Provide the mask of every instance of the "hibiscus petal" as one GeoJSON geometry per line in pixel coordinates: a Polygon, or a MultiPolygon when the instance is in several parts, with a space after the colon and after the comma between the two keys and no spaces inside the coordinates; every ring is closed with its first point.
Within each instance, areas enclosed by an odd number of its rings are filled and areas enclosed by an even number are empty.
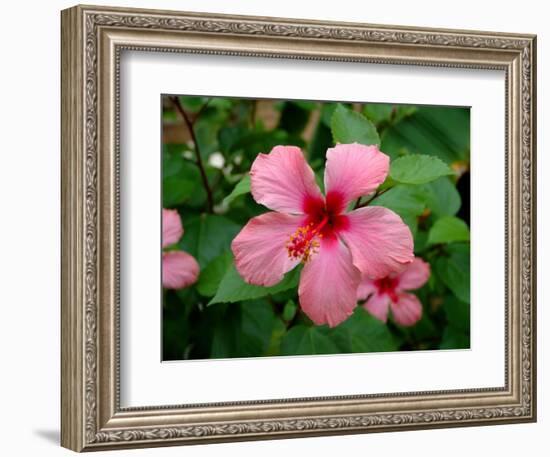
{"type": "Polygon", "coordinates": [[[327,150],[327,159],[324,179],[327,196],[327,201],[334,201],[334,212],[343,211],[349,202],[362,196],[370,194],[377,189],[379,185],[383,183],[389,171],[389,157],[380,151],[376,145],[368,146],[355,143],[351,144],[341,144],[327,150]]]}
{"type": "Polygon", "coordinates": [[[357,300],[364,300],[370,295],[377,292],[377,288],[373,280],[365,276],[364,276],[361,281],[358,287],[357,294],[357,300]]]}
{"type": "Polygon", "coordinates": [[[187,253],[182,251],[171,251],[162,254],[162,281],[163,287],[170,289],[181,289],[195,283],[199,274],[199,266],[194,257],[187,253]]]}
{"type": "Polygon", "coordinates": [[[304,214],[310,205],[323,206],[323,197],[316,183],[314,173],[304,158],[300,148],[292,146],[275,146],[269,154],[259,154],[252,165],[250,174],[251,180],[251,192],[254,199],[259,203],[273,210],[287,213],[304,214]]]}
{"type": "Polygon", "coordinates": [[[388,310],[389,310],[390,300],[387,294],[381,294],[375,293],[363,304],[364,308],[371,314],[375,317],[383,322],[387,322],[388,310]]]}
{"type": "Polygon", "coordinates": [[[336,238],[322,239],[318,254],[314,254],[306,264],[302,272],[298,291],[301,308],[312,321],[319,325],[327,324],[332,328],[342,322],[353,313],[357,300],[356,295],[361,276],[359,271],[353,266],[350,251],[336,238]]]}
{"type": "Polygon", "coordinates": [[[234,255],[236,268],[245,281],[251,284],[263,286],[273,286],[283,279],[284,274],[293,268],[299,263],[299,259],[290,259],[286,247],[291,235],[305,222],[303,216],[297,216],[273,212],[269,212],[251,219],[234,239],[231,244],[231,248],[234,255]]]}
{"type": "Polygon", "coordinates": [[[169,246],[178,242],[182,236],[184,232],[179,214],[176,210],[170,210],[162,208],[162,248],[169,246]]]}
{"type": "Polygon", "coordinates": [[[411,290],[420,288],[427,282],[430,276],[430,264],[416,256],[412,263],[407,266],[398,276],[397,288],[404,290],[411,290]]]}
{"type": "Polygon", "coordinates": [[[398,295],[398,302],[391,302],[390,306],[395,322],[403,326],[412,326],[422,317],[422,305],[418,299],[414,294],[406,293],[402,293],[398,295]]]}
{"type": "Polygon", "coordinates": [[[392,273],[400,271],[413,260],[413,239],[409,228],[396,213],[388,209],[380,207],[365,207],[353,211],[345,215],[348,221],[347,226],[339,232],[351,251],[354,265],[365,275],[374,279],[385,277],[392,273]]]}

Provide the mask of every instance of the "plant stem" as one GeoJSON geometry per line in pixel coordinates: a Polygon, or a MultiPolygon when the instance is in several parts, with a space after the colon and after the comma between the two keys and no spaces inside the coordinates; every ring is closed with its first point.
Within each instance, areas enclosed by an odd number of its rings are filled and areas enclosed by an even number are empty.
{"type": "Polygon", "coordinates": [[[207,196],[208,212],[213,213],[214,211],[214,205],[212,191],[210,187],[201,156],[199,144],[196,137],[192,123],[177,97],[171,97],[170,99],[183,119],[190,134],[195,147],[196,161],[207,196]]]}
{"type": "Polygon", "coordinates": [[[361,204],[359,204],[359,199],[356,203],[356,204],[355,208],[359,208],[367,206],[374,200],[378,197],[382,195],[386,192],[392,188],[387,188],[379,192],[378,189],[373,196],[365,202],[361,204]]]}

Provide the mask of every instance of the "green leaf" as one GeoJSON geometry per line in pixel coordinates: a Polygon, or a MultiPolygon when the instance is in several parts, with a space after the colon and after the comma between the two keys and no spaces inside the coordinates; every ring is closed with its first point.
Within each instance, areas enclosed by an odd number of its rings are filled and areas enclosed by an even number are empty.
{"type": "Polygon", "coordinates": [[[296,287],[299,281],[300,269],[296,268],[285,275],[281,282],[271,287],[263,287],[249,284],[244,281],[235,268],[233,263],[228,269],[219,286],[217,293],[208,304],[209,306],[218,303],[233,303],[241,301],[255,299],[296,287]]]}
{"type": "Polygon", "coordinates": [[[208,101],[208,97],[192,96],[179,96],[180,102],[185,109],[194,112],[200,111],[198,110],[203,107],[206,102],[208,101]]]}
{"type": "Polygon", "coordinates": [[[255,301],[228,307],[220,320],[215,323],[210,358],[249,357],[256,357],[264,355],[269,346],[271,336],[275,323],[275,316],[271,306],[267,302],[255,301]]]}
{"type": "Polygon", "coordinates": [[[183,220],[185,231],[184,235],[179,244],[180,248],[194,256],[202,268],[206,267],[210,261],[230,248],[230,244],[233,239],[240,230],[240,226],[232,221],[222,216],[209,214],[203,214],[197,217],[187,220],[183,220]]]}
{"type": "Polygon", "coordinates": [[[470,304],[461,301],[453,296],[450,295],[445,298],[443,305],[447,320],[452,327],[468,332],[470,328],[470,304]]]}
{"type": "MultiPolygon", "coordinates": [[[[397,105],[378,103],[374,104],[366,104],[363,108],[363,114],[369,119],[375,123],[381,136],[381,141],[384,142],[384,139],[387,135],[386,131],[399,123],[416,112],[418,107],[405,105],[397,105]]],[[[394,154],[390,154],[391,157],[394,154]]]]}
{"type": "Polygon", "coordinates": [[[234,151],[234,147],[239,141],[242,137],[246,135],[247,131],[245,127],[237,125],[238,126],[226,126],[221,128],[218,132],[218,143],[221,152],[228,155],[234,151]]]}
{"type": "Polygon", "coordinates": [[[453,327],[449,326],[444,330],[441,343],[439,347],[441,349],[466,349],[470,348],[470,339],[469,334],[459,330],[453,327]]]}
{"type": "Polygon", "coordinates": [[[427,244],[428,233],[426,231],[422,230],[417,230],[414,234],[414,249],[415,253],[419,253],[421,252],[426,248],[427,244]]]}
{"type": "Polygon", "coordinates": [[[198,144],[201,153],[201,157],[206,161],[209,155],[220,149],[217,141],[220,125],[212,120],[205,118],[204,114],[195,122],[193,127],[198,144]]]}
{"type": "Polygon", "coordinates": [[[247,341],[240,341],[240,351],[245,353],[256,353],[263,354],[267,349],[269,344],[271,332],[274,326],[275,316],[272,306],[269,303],[265,302],[248,302],[240,305],[241,311],[241,329],[242,334],[247,336],[247,341]],[[251,348],[248,351],[247,346],[251,348]]]}
{"type": "Polygon", "coordinates": [[[373,122],[377,124],[384,121],[389,121],[392,115],[394,109],[394,105],[381,103],[372,103],[364,105],[363,110],[363,114],[369,119],[373,122]]]}
{"type": "Polygon", "coordinates": [[[163,206],[167,208],[174,207],[191,200],[198,196],[205,195],[198,167],[181,156],[184,149],[183,145],[172,144],[163,146],[162,165],[162,194],[163,206]]]}
{"type": "Polygon", "coordinates": [[[336,354],[341,352],[340,348],[330,337],[330,332],[328,328],[324,327],[314,326],[308,327],[304,325],[297,325],[289,330],[284,337],[281,344],[281,355],[300,355],[323,354],[336,354]]]}
{"type": "Polygon", "coordinates": [[[171,176],[163,180],[162,189],[162,193],[163,207],[167,208],[171,208],[181,204],[188,199],[196,188],[196,184],[191,180],[182,179],[180,176],[171,176]]]}
{"type": "Polygon", "coordinates": [[[240,166],[244,169],[249,169],[251,163],[256,157],[259,152],[268,153],[274,146],[284,144],[293,144],[297,146],[302,146],[299,139],[293,137],[291,143],[289,135],[286,131],[280,129],[276,129],[268,131],[264,130],[262,126],[252,130],[248,130],[243,134],[239,136],[231,146],[232,151],[242,151],[244,159],[240,166]]]}
{"type": "Polygon", "coordinates": [[[233,201],[239,196],[244,195],[250,192],[250,175],[246,174],[236,185],[232,192],[228,196],[224,198],[223,203],[229,205],[233,201]]]}
{"type": "Polygon", "coordinates": [[[184,160],[182,154],[186,147],[181,144],[164,144],[162,148],[163,149],[162,160],[162,175],[163,179],[172,176],[176,175],[181,169],[183,165],[184,160]]]}
{"type": "Polygon", "coordinates": [[[178,117],[177,113],[173,110],[164,108],[162,114],[162,118],[163,122],[177,122],[178,118],[178,117]]]}
{"type": "Polygon", "coordinates": [[[330,102],[326,102],[321,104],[321,123],[325,126],[330,128],[331,127],[331,123],[332,117],[336,109],[340,104],[338,103],[330,102]]]}
{"type": "Polygon", "coordinates": [[[366,145],[380,144],[380,139],[375,125],[361,114],[345,107],[339,103],[332,116],[331,123],[332,136],[335,142],[344,144],[357,142],[366,145]]]}
{"type": "Polygon", "coordinates": [[[388,326],[371,315],[362,307],[357,307],[353,315],[337,327],[334,331],[340,340],[344,339],[351,352],[357,353],[370,352],[384,352],[397,350],[399,346],[397,341],[388,328],[388,326]]]}
{"type": "MultiPolygon", "coordinates": [[[[420,320],[412,327],[405,329],[413,335],[416,340],[428,340],[438,338],[440,334],[440,330],[436,326],[430,318],[426,312],[423,312],[420,320]]],[[[418,349],[428,349],[431,347],[418,347],[418,349]]]]}
{"type": "Polygon", "coordinates": [[[209,98],[209,101],[208,108],[216,108],[217,110],[224,111],[230,110],[233,106],[233,105],[236,100],[232,98],[219,97],[215,97],[213,98],[209,98]]]}
{"type": "Polygon", "coordinates": [[[418,230],[418,217],[411,214],[402,214],[404,215],[400,215],[403,221],[409,228],[413,237],[417,235],[416,234],[418,230]]]}
{"type": "Polygon", "coordinates": [[[232,261],[232,255],[230,251],[227,251],[222,254],[211,261],[200,273],[199,279],[196,285],[197,290],[202,296],[211,297],[215,295],[220,283],[232,261]]]}
{"type": "Polygon", "coordinates": [[[424,106],[426,107],[419,107],[415,117],[419,127],[429,132],[431,137],[445,146],[456,157],[455,160],[463,160],[467,158],[466,154],[470,146],[470,109],[458,107],[424,106]]]}
{"type": "Polygon", "coordinates": [[[418,220],[418,216],[422,214],[425,208],[425,199],[426,193],[424,189],[418,186],[404,185],[396,185],[373,200],[371,205],[376,206],[383,206],[397,213],[409,227],[413,235],[417,233],[418,220]]]}
{"type": "Polygon", "coordinates": [[[390,175],[395,181],[406,184],[424,184],[433,181],[442,176],[453,174],[452,170],[442,161],[436,157],[425,155],[416,154],[414,155],[407,155],[394,160],[391,164],[390,171],[390,175]]]}
{"type": "Polygon", "coordinates": [[[194,295],[190,288],[185,289],[191,299],[183,301],[179,298],[179,294],[171,290],[166,290],[163,292],[162,321],[163,328],[162,333],[163,345],[162,343],[163,360],[179,360],[185,358],[186,348],[189,342],[190,333],[189,322],[189,316],[193,306],[194,295]]]}
{"type": "Polygon", "coordinates": [[[294,100],[291,102],[298,106],[302,109],[308,111],[312,111],[318,107],[319,106],[318,102],[313,101],[299,100],[294,100]]]}
{"type": "Polygon", "coordinates": [[[382,206],[392,210],[402,216],[407,215],[418,216],[425,210],[425,202],[426,192],[421,188],[417,186],[403,185],[396,185],[396,186],[377,197],[372,201],[371,205],[382,206]]]}
{"type": "Polygon", "coordinates": [[[447,243],[463,241],[468,241],[470,237],[468,225],[462,220],[453,216],[447,216],[437,220],[429,231],[428,240],[428,244],[447,243]]]}
{"type": "Polygon", "coordinates": [[[437,273],[444,283],[454,294],[458,298],[464,302],[470,303],[470,245],[465,243],[452,244],[447,246],[448,257],[444,257],[438,258],[435,264],[437,273]]]}
{"type": "Polygon", "coordinates": [[[454,216],[460,208],[461,204],[461,197],[454,184],[448,177],[441,177],[425,186],[426,194],[426,200],[427,206],[431,209],[432,213],[438,217],[445,216],[454,216]]]}
{"type": "Polygon", "coordinates": [[[417,106],[407,105],[398,105],[397,107],[396,105],[396,110],[394,118],[392,119],[392,123],[396,123],[400,122],[404,119],[416,113],[419,109],[417,106]]]}
{"type": "Polygon", "coordinates": [[[451,163],[460,160],[468,160],[470,139],[470,112],[468,108],[446,107],[432,107],[427,106],[417,108],[412,115],[402,117],[399,122],[395,122],[383,131],[381,149],[393,158],[398,157],[405,149],[414,154],[426,154],[438,157],[447,163],[451,163]]]}

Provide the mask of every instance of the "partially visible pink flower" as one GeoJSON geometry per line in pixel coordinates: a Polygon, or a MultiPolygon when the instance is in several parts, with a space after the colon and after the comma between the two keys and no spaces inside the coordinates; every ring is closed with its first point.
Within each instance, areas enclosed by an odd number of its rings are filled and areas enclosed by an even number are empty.
{"type": "MultiPolygon", "coordinates": [[[[162,253],[162,284],[164,288],[171,289],[180,289],[195,283],[199,274],[199,266],[194,257],[187,253],[179,250],[170,250],[162,253]]],[[[183,235],[184,232],[180,216],[176,210],[172,210],[162,209],[162,247],[163,249],[177,243],[183,235]]]]}
{"type": "Polygon", "coordinates": [[[370,194],[386,179],[390,159],[375,146],[366,146],[355,143],[338,145],[328,149],[324,180],[326,192],[324,197],[316,183],[314,174],[297,146],[277,146],[268,154],[259,154],[251,166],[251,192],[255,201],[273,210],[251,219],[231,243],[237,270],[247,283],[263,286],[273,286],[283,279],[284,274],[302,262],[306,265],[302,271],[298,291],[301,308],[317,324],[337,325],[351,315],[357,303],[356,294],[362,275],[382,277],[404,268],[413,258],[413,242],[411,232],[398,215],[388,209],[380,207],[366,207],[347,212],[348,205],[361,196],[370,194]]]}
{"type": "Polygon", "coordinates": [[[419,289],[428,281],[430,274],[430,265],[417,256],[401,273],[393,274],[374,280],[365,277],[360,284],[357,293],[357,299],[362,300],[368,299],[363,305],[370,313],[381,321],[386,322],[390,308],[395,322],[404,326],[412,326],[422,317],[422,305],[416,296],[405,291],[419,289]]]}

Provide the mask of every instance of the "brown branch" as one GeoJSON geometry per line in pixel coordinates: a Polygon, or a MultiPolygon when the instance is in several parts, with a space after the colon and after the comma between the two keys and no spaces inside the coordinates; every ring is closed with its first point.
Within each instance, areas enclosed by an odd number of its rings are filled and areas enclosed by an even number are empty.
{"type": "Polygon", "coordinates": [[[361,204],[360,205],[359,198],[356,204],[355,208],[361,208],[367,206],[374,200],[378,197],[382,195],[392,188],[390,187],[380,191],[377,190],[373,196],[368,200],[365,202],[361,204]]]}
{"type": "Polygon", "coordinates": [[[179,97],[170,97],[176,109],[183,119],[190,134],[195,147],[196,161],[207,196],[208,210],[212,214],[214,211],[214,207],[213,196],[205,170],[200,151],[200,148],[193,128],[193,124],[182,106],[178,98],[179,97]]]}

